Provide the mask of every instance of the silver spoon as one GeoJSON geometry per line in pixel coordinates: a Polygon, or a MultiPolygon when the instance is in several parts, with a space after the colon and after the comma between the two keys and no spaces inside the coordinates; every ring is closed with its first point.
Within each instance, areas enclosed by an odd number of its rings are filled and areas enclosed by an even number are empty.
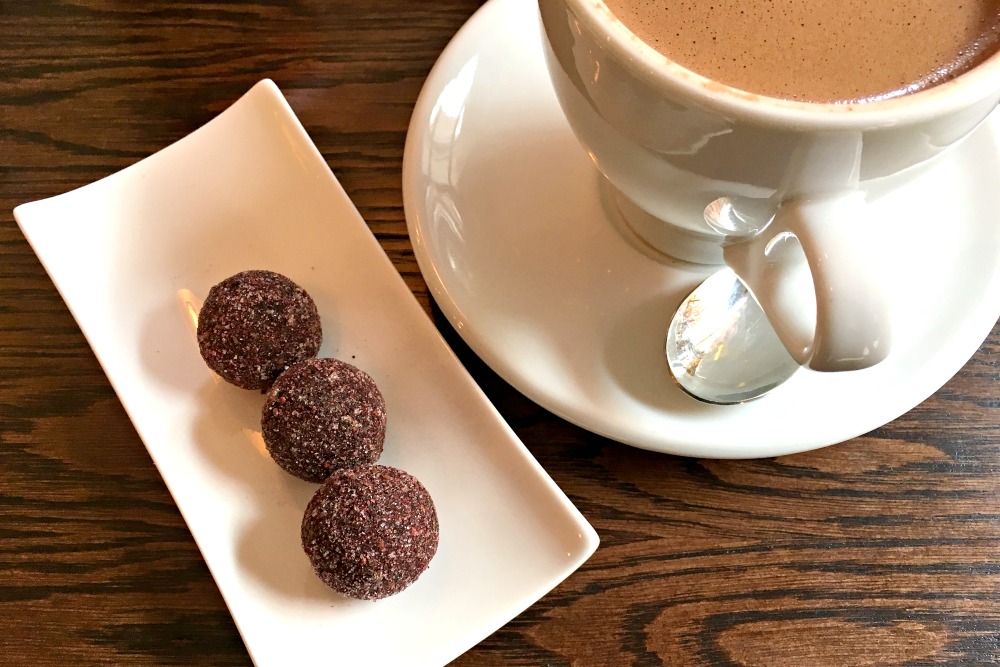
{"type": "Polygon", "coordinates": [[[695,398],[708,403],[729,405],[749,401],[764,395],[787,380],[800,366],[787,352],[759,305],[742,282],[730,268],[724,268],[708,277],[679,306],[669,326],[666,344],[666,354],[670,371],[682,389],[695,398]]]}

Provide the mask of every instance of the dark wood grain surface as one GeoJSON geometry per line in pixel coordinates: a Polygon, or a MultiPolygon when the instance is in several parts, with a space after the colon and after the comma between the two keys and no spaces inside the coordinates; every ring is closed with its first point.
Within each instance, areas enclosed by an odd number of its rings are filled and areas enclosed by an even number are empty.
{"type": "Polygon", "coordinates": [[[456,665],[759,665],[763,666],[1000,664],[1000,327],[955,378],[923,404],[893,422],[851,442],[807,454],[745,462],[682,459],[632,449],[580,430],[537,407],[501,381],[464,346],[433,308],[406,235],[399,184],[406,125],[424,78],[448,40],[481,3],[476,0],[264,0],[218,3],[102,0],[0,0],[0,665],[174,664],[245,665],[251,661],[193,540],[87,343],[11,216],[14,205],[70,190],[123,168],[201,126],[264,76],[275,80],[414,293],[526,445],[597,529],[603,544],[589,562],[543,599],[457,660],[456,665]]]}

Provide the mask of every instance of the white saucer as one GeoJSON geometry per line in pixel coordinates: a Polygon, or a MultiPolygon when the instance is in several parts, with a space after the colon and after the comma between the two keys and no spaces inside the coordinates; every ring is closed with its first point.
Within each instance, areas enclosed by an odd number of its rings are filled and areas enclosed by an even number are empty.
{"type": "Polygon", "coordinates": [[[793,453],[843,441],[883,425],[923,401],[956,373],[979,347],[1000,315],[1000,187],[999,119],[995,114],[972,138],[901,189],[872,198],[883,233],[895,235],[893,271],[886,271],[895,328],[895,346],[888,361],[866,371],[829,375],[802,371],[766,397],[737,407],[698,404],[673,384],[663,357],[664,334],[676,305],[707,274],[704,268],[664,264],[642,253],[616,229],[598,173],[564,121],[545,69],[536,3],[531,0],[489,0],[448,45],[426,82],[411,121],[404,160],[403,189],[406,216],[417,259],[435,300],[470,347],[510,384],[547,409],[587,429],[644,449],[701,457],[759,457],[793,453]]]}

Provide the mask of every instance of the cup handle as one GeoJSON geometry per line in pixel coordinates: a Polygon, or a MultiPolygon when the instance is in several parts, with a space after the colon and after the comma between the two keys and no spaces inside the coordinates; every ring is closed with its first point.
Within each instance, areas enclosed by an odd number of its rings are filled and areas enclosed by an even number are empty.
{"type": "Polygon", "coordinates": [[[818,371],[856,370],[871,366],[886,358],[891,346],[891,327],[883,287],[873,270],[877,264],[873,255],[869,209],[861,190],[849,190],[815,196],[798,196],[781,203],[772,221],[760,232],[748,238],[734,238],[723,246],[724,260],[737,274],[758,301],[785,347],[797,362],[818,371]]]}

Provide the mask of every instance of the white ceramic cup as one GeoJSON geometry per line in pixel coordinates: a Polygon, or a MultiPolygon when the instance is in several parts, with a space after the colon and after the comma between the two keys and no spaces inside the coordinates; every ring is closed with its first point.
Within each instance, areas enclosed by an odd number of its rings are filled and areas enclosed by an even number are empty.
{"type": "Polygon", "coordinates": [[[794,102],[747,93],[700,76],[670,60],[637,38],[598,0],[539,0],[548,68],[560,103],[571,127],[614,190],[619,209],[635,233],[657,250],[686,261],[729,264],[757,298],[786,348],[799,363],[824,372],[869,367],[888,355],[892,333],[883,290],[874,269],[878,255],[893,251],[871,242],[866,188],[877,179],[900,179],[965,138],[989,115],[1000,99],[1000,56],[996,55],[955,79],[916,93],[876,102],[833,104],[794,102]]]}

